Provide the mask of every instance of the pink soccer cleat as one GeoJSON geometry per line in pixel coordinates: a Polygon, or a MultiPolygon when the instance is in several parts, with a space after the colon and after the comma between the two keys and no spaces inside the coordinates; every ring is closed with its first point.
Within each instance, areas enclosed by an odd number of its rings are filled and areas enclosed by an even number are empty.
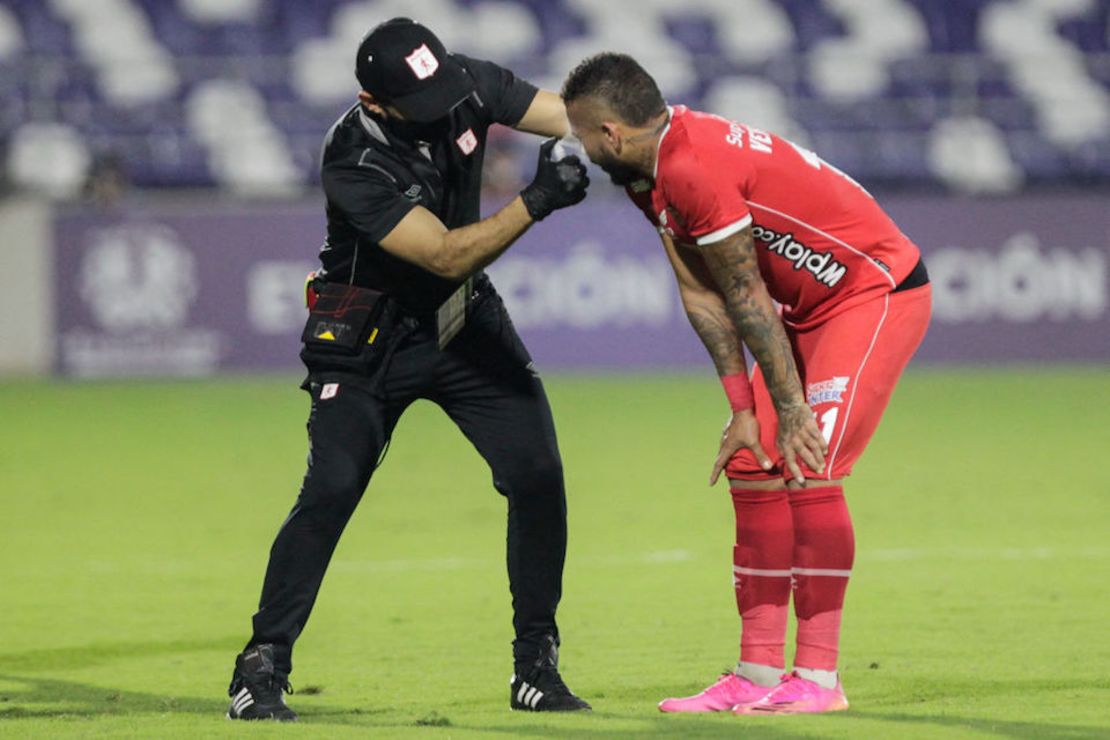
{"type": "Polygon", "coordinates": [[[839,680],[835,689],[827,689],[812,681],[800,677],[797,672],[793,672],[776,687],[757,701],[746,706],[736,706],[733,711],[738,714],[781,714],[820,713],[847,710],[849,705],[839,680]]]}
{"type": "Polygon", "coordinates": [[[758,685],[731,672],[727,672],[715,683],[696,695],[683,698],[667,698],[658,704],[660,711],[673,713],[682,712],[705,712],[728,711],[741,706],[747,706],[762,699],[772,688],[758,685]]]}

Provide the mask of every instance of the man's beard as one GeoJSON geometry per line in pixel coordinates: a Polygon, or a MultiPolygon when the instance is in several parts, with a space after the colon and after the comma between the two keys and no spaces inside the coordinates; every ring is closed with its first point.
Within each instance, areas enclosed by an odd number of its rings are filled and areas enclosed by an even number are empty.
{"type": "Polygon", "coordinates": [[[612,158],[606,157],[602,159],[594,161],[610,178],[615,185],[622,186],[627,186],[634,182],[644,178],[643,174],[636,169],[620,161],[614,157],[612,158]]]}

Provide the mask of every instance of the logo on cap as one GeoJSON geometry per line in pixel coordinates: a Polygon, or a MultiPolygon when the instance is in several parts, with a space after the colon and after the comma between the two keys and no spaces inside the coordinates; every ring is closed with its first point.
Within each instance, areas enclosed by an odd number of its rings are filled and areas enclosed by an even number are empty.
{"type": "Polygon", "coordinates": [[[409,55],[404,58],[406,62],[418,79],[422,80],[434,75],[439,66],[439,62],[426,44],[422,44],[412,51],[409,55]]]}

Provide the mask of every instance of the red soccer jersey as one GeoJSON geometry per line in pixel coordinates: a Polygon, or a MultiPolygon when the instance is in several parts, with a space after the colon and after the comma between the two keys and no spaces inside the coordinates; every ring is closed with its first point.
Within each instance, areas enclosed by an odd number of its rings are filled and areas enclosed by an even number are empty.
{"type": "Polygon", "coordinates": [[[889,292],[910,273],[919,259],[919,251],[860,185],[810,151],[778,136],[713,115],[675,106],[660,140],[654,180],[635,181],[626,189],[630,197],[656,227],[679,243],[703,245],[719,241],[751,224],[760,272],[772,297],[784,307],[783,319],[800,329],[816,325],[850,307],[889,292]]]}

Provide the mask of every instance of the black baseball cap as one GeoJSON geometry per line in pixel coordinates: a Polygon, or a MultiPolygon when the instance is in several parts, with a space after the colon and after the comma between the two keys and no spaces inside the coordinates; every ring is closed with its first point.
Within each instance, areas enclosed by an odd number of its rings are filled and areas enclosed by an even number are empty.
{"type": "Polygon", "coordinates": [[[357,52],[355,73],[362,89],[398,109],[407,120],[422,123],[434,121],[446,115],[475,91],[474,82],[458,61],[448,54],[442,42],[425,26],[409,18],[398,17],[377,25],[363,38],[357,52]]]}

